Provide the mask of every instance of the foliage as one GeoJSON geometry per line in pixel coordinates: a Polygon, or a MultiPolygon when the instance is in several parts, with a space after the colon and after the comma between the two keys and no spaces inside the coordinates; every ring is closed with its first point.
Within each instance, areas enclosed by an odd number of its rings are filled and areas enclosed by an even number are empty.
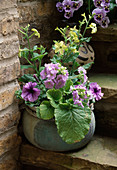
{"type": "Polygon", "coordinates": [[[86,69],[88,69],[92,63],[88,63],[88,64],[81,67],[76,61],[76,59],[79,54],[79,47],[82,46],[82,42],[90,42],[90,37],[84,37],[86,30],[90,28],[96,33],[96,28],[95,24],[91,24],[90,22],[94,15],[89,15],[88,20],[83,13],[83,20],[79,22],[79,29],[75,28],[77,27],[71,28],[66,27],[64,28],[56,28],[63,36],[64,40],[62,41],[54,41],[55,44],[53,45],[54,55],[50,63],[46,63],[42,67],[42,61],[43,57],[48,55],[47,54],[46,50],[41,44],[39,48],[36,44],[32,49],[30,44],[30,40],[34,35],[40,38],[40,34],[36,29],[32,29],[33,33],[29,36],[29,29],[30,25],[26,26],[26,27],[19,30],[24,36],[28,43],[28,48],[20,49],[19,52],[19,56],[27,60],[28,64],[29,65],[21,66],[23,68],[31,68],[36,72],[33,74],[25,74],[19,79],[22,88],[16,92],[16,96],[20,99],[24,101],[27,106],[36,107],[36,112],[38,117],[45,120],[54,119],[57,126],[58,132],[64,141],[68,143],[74,143],[82,140],[88,132],[91,120],[91,116],[92,108],[90,107],[92,103],[94,103],[102,98],[103,94],[99,85],[95,82],[93,83],[88,80],[87,73],[86,69]],[[72,62],[72,68],[70,69],[65,67],[65,63],[72,62]],[[81,31],[83,24],[85,27],[82,34],[81,31]]]}

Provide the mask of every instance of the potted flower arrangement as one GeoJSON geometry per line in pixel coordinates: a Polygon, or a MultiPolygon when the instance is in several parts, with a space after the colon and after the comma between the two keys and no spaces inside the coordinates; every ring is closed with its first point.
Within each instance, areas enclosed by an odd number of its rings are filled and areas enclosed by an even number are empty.
{"type": "Polygon", "coordinates": [[[41,44],[39,48],[36,44],[32,49],[30,45],[30,40],[33,35],[40,37],[39,33],[36,29],[32,29],[33,32],[30,36],[28,33],[30,25],[23,28],[20,31],[28,41],[28,48],[20,49],[19,56],[25,58],[29,64],[27,65],[23,65],[22,68],[32,68],[35,73],[33,74],[25,74],[18,80],[22,83],[20,90],[16,92],[16,97],[24,101],[25,105],[27,106],[23,117],[23,125],[24,133],[27,138],[31,143],[40,148],[49,150],[60,151],[66,151],[74,149],[80,148],[87,144],[92,137],[94,133],[95,127],[95,120],[93,112],[93,104],[104,96],[101,91],[101,87],[95,82],[89,82],[87,75],[87,69],[91,66],[92,62],[82,66],[78,63],[76,59],[79,54],[79,49],[82,45],[82,42],[89,42],[91,37],[84,37],[85,33],[87,29],[91,29],[93,33],[97,31],[96,24],[90,22],[95,14],[89,15],[88,20],[84,13],[83,15],[83,20],[79,22],[79,30],[75,27],[71,28],[67,27],[63,28],[56,28],[61,34],[63,38],[63,41],[54,41],[53,49],[54,53],[50,63],[46,63],[42,66],[42,61],[43,57],[48,55],[47,54],[46,50],[41,44]],[[67,63],[72,63],[72,67],[68,67],[67,63]],[[84,31],[82,31],[82,28],[85,24],[84,31]]]}

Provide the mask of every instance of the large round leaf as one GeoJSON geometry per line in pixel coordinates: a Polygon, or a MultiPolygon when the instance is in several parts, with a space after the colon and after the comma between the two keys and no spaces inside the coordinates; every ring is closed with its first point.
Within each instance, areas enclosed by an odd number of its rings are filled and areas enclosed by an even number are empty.
{"type": "Polygon", "coordinates": [[[54,109],[51,105],[49,101],[43,101],[40,105],[40,114],[42,119],[46,120],[50,119],[54,117],[54,109]]]}
{"type": "Polygon", "coordinates": [[[91,109],[88,107],[85,108],[85,109],[80,106],[76,107],[72,107],[68,105],[70,104],[60,104],[55,110],[55,119],[59,135],[61,136],[64,141],[70,144],[73,143],[80,141],[84,138],[87,133],[88,133],[91,119],[91,109]]]}

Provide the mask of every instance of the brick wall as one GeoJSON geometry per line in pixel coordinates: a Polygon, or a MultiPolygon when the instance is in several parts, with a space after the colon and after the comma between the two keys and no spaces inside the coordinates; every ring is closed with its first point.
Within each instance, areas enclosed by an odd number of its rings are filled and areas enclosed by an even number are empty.
{"type": "Polygon", "coordinates": [[[19,43],[18,37],[17,34],[17,30],[19,26],[19,20],[18,22],[19,16],[17,10],[17,1],[15,0],[1,0],[0,3],[0,169],[3,170],[16,170],[17,165],[18,153],[18,147],[20,143],[21,140],[18,136],[17,129],[17,125],[19,120],[20,114],[18,109],[18,105],[15,100],[14,96],[15,90],[19,89],[19,86],[16,79],[18,76],[20,72],[20,66],[18,57],[19,43]]]}
{"type": "MultiPolygon", "coordinates": [[[[41,35],[40,39],[34,38],[31,43],[33,46],[36,42],[36,44],[40,44],[40,43],[46,47],[47,47],[47,50],[51,47],[53,40],[56,39],[57,35],[59,34],[55,29],[59,24],[60,21],[61,23],[61,19],[62,15],[57,11],[55,4],[56,4],[56,0],[18,0],[19,21],[20,27],[22,26],[24,27],[29,24],[30,24],[30,28],[35,28],[39,31],[41,35]]],[[[19,33],[20,44],[24,45],[25,43],[22,39],[19,33]]]]}

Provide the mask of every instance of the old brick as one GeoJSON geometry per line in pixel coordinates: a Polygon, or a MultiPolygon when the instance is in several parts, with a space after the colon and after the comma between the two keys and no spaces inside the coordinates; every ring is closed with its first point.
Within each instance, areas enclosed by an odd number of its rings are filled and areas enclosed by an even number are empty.
{"type": "Polygon", "coordinates": [[[18,55],[19,48],[19,44],[18,37],[15,35],[11,36],[10,37],[5,39],[1,37],[0,40],[0,60],[7,59],[5,58],[10,58],[16,55],[17,53],[18,55]]]}
{"type": "Polygon", "coordinates": [[[21,141],[21,139],[17,134],[17,129],[16,131],[17,127],[14,128],[12,128],[10,132],[9,130],[7,133],[2,134],[2,136],[0,136],[0,156],[1,156],[12,149],[18,147],[21,141]]]}
{"type": "Polygon", "coordinates": [[[19,22],[16,20],[11,16],[11,17],[4,18],[1,22],[2,22],[2,33],[4,36],[8,34],[10,34],[16,32],[17,32],[17,30],[19,26],[19,22]]]}
{"type": "Polygon", "coordinates": [[[16,8],[17,3],[16,5],[17,1],[18,0],[1,0],[0,3],[0,10],[1,10],[13,7],[15,6],[16,8]]]}
{"type": "Polygon", "coordinates": [[[6,108],[13,103],[14,103],[14,97],[15,91],[19,89],[19,83],[18,85],[17,81],[15,81],[8,84],[4,84],[6,85],[0,87],[0,110],[2,110],[6,108]]]}
{"type": "Polygon", "coordinates": [[[19,121],[20,115],[20,113],[18,107],[16,103],[13,104],[6,109],[2,111],[0,111],[0,122],[1,120],[0,127],[0,133],[2,133],[9,129],[10,128],[17,125],[19,121]]]}
{"type": "Polygon", "coordinates": [[[12,58],[7,61],[7,60],[0,62],[0,85],[4,84],[5,83],[9,82],[17,78],[20,73],[20,63],[18,58],[14,57],[12,58]]]}

